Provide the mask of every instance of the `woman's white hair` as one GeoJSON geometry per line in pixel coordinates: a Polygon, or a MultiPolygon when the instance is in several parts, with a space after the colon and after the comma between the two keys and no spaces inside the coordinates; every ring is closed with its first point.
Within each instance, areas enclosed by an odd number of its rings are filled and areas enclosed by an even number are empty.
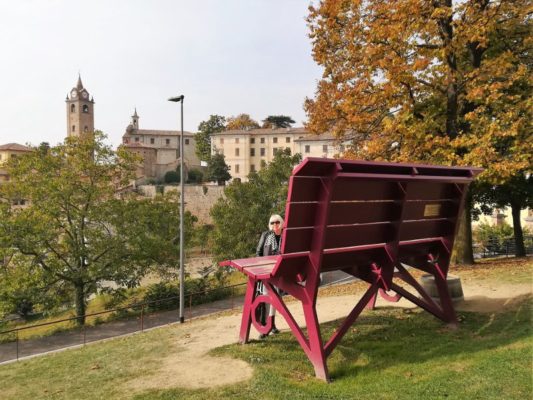
{"type": "Polygon", "coordinates": [[[278,214],[274,214],[272,215],[271,215],[269,220],[268,227],[269,230],[273,230],[273,225],[272,227],[271,222],[280,221],[280,228],[282,229],[284,226],[284,222],[283,218],[279,215],[278,214]]]}

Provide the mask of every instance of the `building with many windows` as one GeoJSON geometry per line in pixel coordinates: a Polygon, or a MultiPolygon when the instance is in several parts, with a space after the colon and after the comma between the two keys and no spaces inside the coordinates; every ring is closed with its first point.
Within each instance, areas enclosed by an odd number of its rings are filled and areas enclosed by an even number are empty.
{"type": "Polygon", "coordinates": [[[315,135],[301,127],[299,128],[291,128],[236,130],[230,130],[211,134],[211,154],[220,153],[224,154],[226,163],[230,168],[230,173],[233,179],[237,178],[246,181],[249,173],[253,171],[258,171],[268,163],[272,161],[277,151],[287,148],[293,154],[299,153],[304,157],[326,157],[331,158],[343,152],[345,148],[330,134],[315,135]]]}
{"type": "MultiPolygon", "coordinates": [[[[131,123],[127,126],[126,131],[122,137],[123,145],[127,150],[136,154],[142,158],[142,163],[139,165],[137,173],[138,178],[150,178],[159,179],[163,178],[166,172],[174,170],[178,167],[180,158],[180,143],[181,131],[140,129],[139,124],[139,116],[136,109],[131,118],[131,123]]],[[[196,147],[194,133],[184,131],[184,163],[188,169],[200,166],[200,161],[196,155],[196,147]]]]}

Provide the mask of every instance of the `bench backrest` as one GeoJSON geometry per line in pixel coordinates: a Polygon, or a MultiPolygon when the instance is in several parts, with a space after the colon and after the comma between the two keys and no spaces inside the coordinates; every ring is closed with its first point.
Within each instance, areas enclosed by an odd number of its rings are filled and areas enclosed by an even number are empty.
{"type": "MultiPolygon", "coordinates": [[[[295,169],[290,179],[286,208],[282,250],[283,258],[276,268],[296,268],[311,254],[315,266],[321,271],[340,269],[377,262],[386,263],[385,259],[392,259],[396,262],[416,262],[418,258],[427,258],[428,253],[450,253],[468,185],[481,170],[468,167],[451,167],[308,158],[295,169]]],[[[446,256],[441,262],[447,266],[446,256]]]]}

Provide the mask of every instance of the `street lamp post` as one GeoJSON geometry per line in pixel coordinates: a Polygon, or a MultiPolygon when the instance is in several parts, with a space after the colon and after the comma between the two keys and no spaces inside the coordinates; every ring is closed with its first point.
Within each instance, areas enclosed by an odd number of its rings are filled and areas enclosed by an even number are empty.
{"type": "Polygon", "coordinates": [[[184,141],[183,118],[183,111],[184,95],[169,98],[168,101],[181,103],[181,123],[180,148],[180,215],[180,256],[179,287],[180,291],[179,296],[179,319],[180,323],[184,323],[184,165],[183,167],[184,159],[184,141]]]}

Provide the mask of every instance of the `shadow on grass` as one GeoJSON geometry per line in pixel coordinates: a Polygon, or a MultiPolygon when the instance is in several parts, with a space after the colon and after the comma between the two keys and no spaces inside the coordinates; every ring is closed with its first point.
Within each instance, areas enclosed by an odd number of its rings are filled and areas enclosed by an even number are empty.
{"type": "MultiPolygon", "coordinates": [[[[452,358],[456,356],[463,356],[512,344],[531,335],[532,316],[530,311],[533,303],[532,298],[527,298],[506,313],[483,314],[470,312],[458,312],[460,323],[458,329],[452,329],[422,310],[401,309],[384,307],[362,315],[344,337],[328,359],[328,366],[332,380],[338,380],[348,376],[353,377],[363,370],[367,373],[393,367],[397,364],[419,364],[441,358],[452,358]]],[[[240,358],[252,364],[267,365],[271,363],[296,362],[309,364],[306,370],[312,378],[314,374],[311,364],[291,333],[287,332],[277,336],[270,336],[266,341],[253,341],[247,346],[233,345],[214,350],[212,353],[229,355],[240,358]]],[[[343,320],[338,320],[321,325],[322,338],[326,341],[343,320]]],[[[287,377],[293,376],[288,372],[287,377]]]]}
{"type": "MultiPolygon", "coordinates": [[[[526,397],[530,390],[530,363],[523,354],[531,354],[527,339],[531,337],[531,297],[500,314],[485,314],[466,312],[459,312],[460,328],[452,331],[440,321],[420,310],[382,308],[364,313],[352,327],[328,359],[328,366],[333,383],[329,385],[315,378],[312,366],[290,331],[259,341],[252,341],[247,345],[230,345],[211,350],[210,355],[236,357],[253,365],[254,375],[251,380],[238,384],[210,389],[190,390],[177,388],[168,390],[150,391],[135,396],[135,400],[193,399],[360,399],[458,399],[470,398],[489,399],[517,399],[526,397]]],[[[329,338],[341,320],[320,325],[323,338],[329,338]]]]}

